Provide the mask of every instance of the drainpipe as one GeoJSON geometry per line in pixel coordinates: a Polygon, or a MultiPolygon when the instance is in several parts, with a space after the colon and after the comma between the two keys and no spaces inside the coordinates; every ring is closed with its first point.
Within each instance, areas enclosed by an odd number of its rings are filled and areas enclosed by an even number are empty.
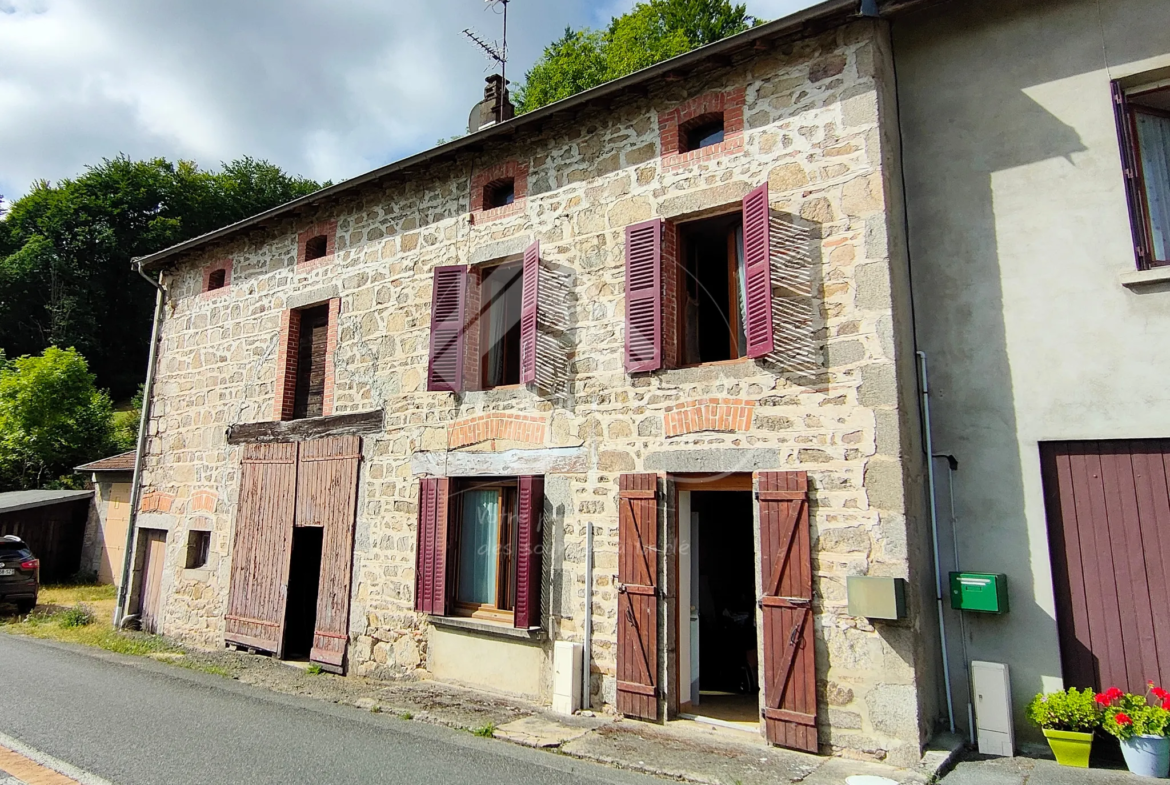
{"type": "Polygon", "coordinates": [[[955,732],[954,710],[944,612],[944,596],[941,568],[936,505],[935,480],[933,465],[933,445],[931,431],[930,408],[927,365],[927,358],[924,351],[916,351],[920,376],[927,473],[932,541],[933,548],[938,622],[940,626],[940,640],[949,727],[951,733],[955,732]]]}
{"type": "Polygon", "coordinates": [[[592,603],[593,571],[593,527],[591,523],[586,523],[585,577],[585,608],[583,632],[584,641],[583,648],[582,703],[582,709],[589,709],[591,704],[591,667],[592,603]]]}
{"type": "Polygon", "coordinates": [[[132,269],[156,289],[156,300],[150,342],[147,373],[144,387],[130,498],[130,510],[121,575],[114,618],[114,629],[119,628],[125,615],[125,605],[128,599],[133,550],[141,487],[143,460],[146,444],[152,397],[158,343],[166,294],[166,288],[142,271],[141,262],[136,259],[132,261],[132,269]]]}

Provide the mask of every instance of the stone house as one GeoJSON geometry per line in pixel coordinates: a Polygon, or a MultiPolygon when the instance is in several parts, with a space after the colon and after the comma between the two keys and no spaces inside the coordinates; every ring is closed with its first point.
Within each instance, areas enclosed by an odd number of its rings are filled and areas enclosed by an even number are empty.
{"type": "Polygon", "coordinates": [[[900,166],[888,24],[857,15],[857,2],[830,2],[459,139],[141,260],[167,290],[136,526],[134,611],[149,579],[158,583],[157,630],[205,646],[236,645],[351,673],[389,678],[434,677],[550,703],[560,690],[553,655],[566,642],[584,651],[588,706],[652,720],[701,714],[750,728],[783,745],[915,763],[938,718],[940,699],[900,166]],[[845,578],[863,575],[905,579],[906,617],[879,622],[848,613],[845,578]]]}

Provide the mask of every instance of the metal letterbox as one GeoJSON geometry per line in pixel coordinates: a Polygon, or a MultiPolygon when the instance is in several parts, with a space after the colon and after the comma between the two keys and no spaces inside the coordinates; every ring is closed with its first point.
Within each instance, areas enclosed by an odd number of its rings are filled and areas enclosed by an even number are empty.
{"type": "Polygon", "coordinates": [[[847,589],[848,611],[850,615],[876,619],[902,619],[906,617],[905,582],[903,578],[883,577],[847,576],[847,589]]]}
{"type": "Polygon", "coordinates": [[[950,577],[951,607],[958,610],[996,614],[1006,613],[1008,609],[1007,580],[1005,574],[965,572],[951,572],[950,577]]]}

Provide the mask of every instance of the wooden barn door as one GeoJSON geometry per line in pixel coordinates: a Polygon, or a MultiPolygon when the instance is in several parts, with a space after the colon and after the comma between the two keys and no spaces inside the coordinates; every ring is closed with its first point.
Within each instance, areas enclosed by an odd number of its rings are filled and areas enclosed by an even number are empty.
{"type": "Polygon", "coordinates": [[[150,633],[160,633],[161,612],[162,608],[161,585],[164,566],[167,531],[143,529],[140,544],[143,554],[139,612],[141,629],[150,633]]]}
{"type": "Polygon", "coordinates": [[[763,593],[761,599],[764,658],[763,667],[765,702],[763,713],[766,737],[771,743],[814,753],[818,751],[818,734],[816,722],[816,679],[812,606],[812,570],[809,525],[807,478],[806,472],[761,472],[758,476],[761,574],[763,579],[763,593]]]}
{"type": "Polygon", "coordinates": [[[657,474],[622,474],[619,481],[619,522],[617,700],[618,711],[627,716],[655,721],[659,719],[658,662],[658,543],[657,474]]]}
{"type": "Polygon", "coordinates": [[[245,445],[241,469],[240,492],[235,530],[225,640],[230,643],[282,655],[289,568],[296,497],[298,445],[294,443],[245,445]]]}
{"type": "Polygon", "coordinates": [[[309,659],[336,671],[342,669],[348,641],[348,625],[359,463],[361,458],[361,442],[358,436],[339,436],[304,442],[300,448],[297,485],[296,524],[300,526],[319,526],[323,528],[321,566],[313,645],[309,659]]]}
{"type": "Polygon", "coordinates": [[[1163,685],[1170,682],[1170,643],[1164,633],[1170,626],[1170,439],[1045,443],[1040,446],[1064,683],[1067,687],[1114,688],[1144,694],[1147,679],[1163,685]]]}

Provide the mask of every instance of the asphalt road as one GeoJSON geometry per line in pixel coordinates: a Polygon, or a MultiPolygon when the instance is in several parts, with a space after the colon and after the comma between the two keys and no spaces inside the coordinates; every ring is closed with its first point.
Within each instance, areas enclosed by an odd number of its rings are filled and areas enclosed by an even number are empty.
{"type": "Polygon", "coordinates": [[[316,701],[277,694],[218,677],[140,659],[76,651],[70,647],[0,634],[0,732],[30,747],[118,785],[233,783],[288,785],[294,783],[398,783],[455,785],[461,783],[600,783],[647,784],[662,781],[466,733],[316,701]]]}

